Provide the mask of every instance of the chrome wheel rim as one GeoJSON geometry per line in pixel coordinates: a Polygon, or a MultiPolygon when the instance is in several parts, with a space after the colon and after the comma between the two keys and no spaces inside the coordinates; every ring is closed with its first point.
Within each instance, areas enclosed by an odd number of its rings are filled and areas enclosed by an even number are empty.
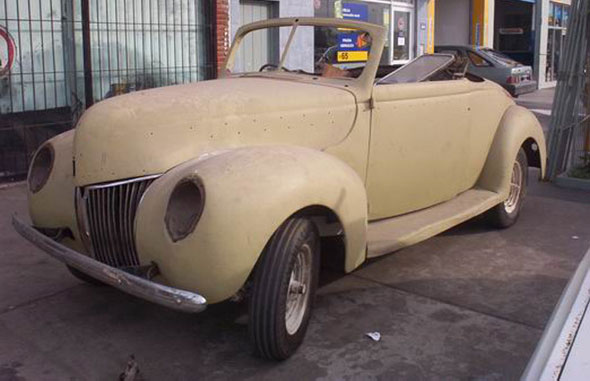
{"type": "Polygon", "coordinates": [[[523,172],[521,165],[518,161],[515,161],[513,168],[510,184],[510,189],[508,198],[504,202],[504,207],[506,212],[510,214],[514,212],[517,208],[519,204],[521,196],[521,192],[523,177],[524,179],[523,172]]]}
{"type": "Polygon", "coordinates": [[[295,262],[290,277],[287,293],[285,316],[286,329],[289,335],[293,335],[299,330],[309,303],[309,290],[311,282],[312,250],[306,243],[296,255],[295,262]]]}

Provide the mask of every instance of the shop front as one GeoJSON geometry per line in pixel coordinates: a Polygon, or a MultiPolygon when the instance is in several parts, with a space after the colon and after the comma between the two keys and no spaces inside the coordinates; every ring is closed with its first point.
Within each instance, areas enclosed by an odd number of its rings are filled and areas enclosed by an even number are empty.
{"type": "Polygon", "coordinates": [[[564,43],[567,33],[567,29],[569,20],[571,0],[542,0],[537,3],[537,7],[540,8],[537,12],[537,22],[540,26],[537,31],[537,38],[538,42],[536,46],[535,69],[540,88],[555,86],[557,81],[561,63],[564,56],[564,43]]]}
{"type": "Polygon", "coordinates": [[[547,22],[547,55],[545,71],[545,82],[553,82],[557,80],[557,74],[559,70],[560,58],[563,57],[564,40],[567,32],[567,27],[569,16],[569,9],[571,5],[553,1],[549,1],[549,6],[547,22]]]}
{"type": "MultiPolygon", "coordinates": [[[[367,22],[384,26],[387,30],[387,39],[381,62],[385,65],[398,65],[406,63],[422,54],[434,52],[435,0],[303,0],[296,2],[289,0],[229,0],[229,21],[230,40],[239,27],[249,22],[278,17],[310,16],[328,18],[340,18],[367,22]]],[[[295,50],[299,52],[298,57],[306,60],[314,55],[309,49],[312,40],[300,39],[294,42],[295,50]]],[[[348,66],[361,63],[368,58],[358,53],[352,54],[348,53],[340,56],[341,63],[348,66]]],[[[267,41],[272,41],[270,37],[256,42],[250,50],[270,54],[267,41]]],[[[252,68],[257,66],[264,57],[258,59],[248,52],[244,52],[244,64],[251,63],[252,68]]],[[[282,44],[285,36],[279,35],[282,44]]],[[[315,38],[310,34],[308,38],[315,38]]]]}
{"type": "Polygon", "coordinates": [[[354,0],[314,0],[314,17],[342,18],[368,22],[384,26],[388,31],[388,36],[381,60],[382,64],[402,64],[429,50],[428,45],[428,35],[429,28],[433,28],[433,22],[429,23],[427,12],[421,12],[422,8],[426,9],[428,0],[371,1],[354,0]]]}

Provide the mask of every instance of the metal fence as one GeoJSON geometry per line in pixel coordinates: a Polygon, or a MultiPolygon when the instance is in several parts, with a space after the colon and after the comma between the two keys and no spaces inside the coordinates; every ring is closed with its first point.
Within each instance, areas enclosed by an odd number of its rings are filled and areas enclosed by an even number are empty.
{"type": "Polygon", "coordinates": [[[0,8],[0,24],[9,36],[4,43],[12,46],[14,58],[11,64],[10,71],[2,80],[0,94],[0,112],[3,114],[63,107],[69,105],[65,81],[65,73],[66,67],[62,51],[62,25],[60,4],[59,0],[42,1],[10,1],[4,0],[0,8]]]}
{"type": "Polygon", "coordinates": [[[571,14],[565,43],[564,54],[558,77],[558,82],[552,109],[548,147],[548,162],[547,179],[552,180],[572,167],[575,167],[587,161],[587,152],[589,148],[587,140],[588,116],[586,106],[588,105],[587,92],[589,88],[586,83],[587,79],[588,59],[590,36],[590,6],[587,0],[573,0],[571,6],[571,14]]]}
{"type": "Polygon", "coordinates": [[[105,98],[142,89],[196,81],[212,78],[215,68],[212,57],[213,28],[211,2],[206,0],[0,0],[0,181],[24,177],[33,152],[47,138],[71,128],[85,108],[105,98]]]}
{"type": "MultiPolygon", "coordinates": [[[[211,77],[212,61],[208,59],[206,39],[210,25],[206,23],[207,5],[201,1],[178,0],[174,1],[158,0],[94,0],[89,8],[89,35],[91,50],[92,95],[95,101],[124,92],[201,80],[211,77]]],[[[76,15],[76,19],[82,19],[81,15],[76,15]]]]}

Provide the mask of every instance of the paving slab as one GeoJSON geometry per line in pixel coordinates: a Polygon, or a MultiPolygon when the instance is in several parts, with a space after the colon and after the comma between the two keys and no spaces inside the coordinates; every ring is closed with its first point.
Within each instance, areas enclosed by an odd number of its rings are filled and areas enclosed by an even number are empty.
{"type": "Polygon", "coordinates": [[[197,316],[186,315],[148,304],[111,289],[80,286],[55,296],[0,315],[0,331],[7,339],[0,348],[0,364],[24,379],[63,377],[88,380],[115,379],[122,370],[129,355],[134,354],[142,372],[149,379],[346,379],[423,379],[485,377],[489,379],[515,378],[520,374],[541,333],[535,329],[403,292],[352,276],[347,276],[323,287],[318,297],[312,323],[304,345],[292,359],[282,363],[270,363],[252,356],[247,338],[247,327],[234,322],[243,312],[243,306],[225,303],[197,316]],[[380,342],[371,341],[364,333],[377,330],[382,334],[380,342]]]}
{"type": "Polygon", "coordinates": [[[548,88],[535,91],[535,92],[519,96],[515,101],[520,105],[527,108],[535,114],[541,124],[541,125],[547,137],[548,135],[553,101],[555,93],[555,88],[548,88]]]}
{"type": "Polygon", "coordinates": [[[587,222],[590,215],[590,194],[586,194],[588,203],[565,201],[542,196],[533,189],[528,195],[519,221],[512,228],[501,230],[490,229],[482,218],[471,221],[440,235],[371,263],[355,273],[358,276],[385,284],[415,294],[426,296],[484,313],[542,329],[568,280],[590,244],[590,227],[587,222]]]}
{"type": "Polygon", "coordinates": [[[555,94],[556,87],[551,88],[541,89],[534,92],[522,95],[515,99],[516,103],[530,109],[540,109],[551,110],[555,94]]]}
{"type": "Polygon", "coordinates": [[[28,213],[26,201],[26,189],[24,185],[18,185],[0,189],[0,285],[0,313],[21,304],[61,292],[80,283],[71,277],[65,267],[41,251],[25,242],[21,236],[11,226],[11,216],[15,213],[28,218],[28,213]]]}

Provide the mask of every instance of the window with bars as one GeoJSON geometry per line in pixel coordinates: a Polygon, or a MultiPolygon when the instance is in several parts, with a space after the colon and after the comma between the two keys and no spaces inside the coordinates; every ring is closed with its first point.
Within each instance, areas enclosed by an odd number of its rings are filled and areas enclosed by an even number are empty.
{"type": "Polygon", "coordinates": [[[0,0],[0,181],[25,175],[31,155],[43,141],[72,127],[85,107],[108,97],[143,89],[197,81],[212,78],[215,73],[213,54],[213,32],[211,2],[207,0],[0,0]]]}
{"type": "MultiPolygon", "coordinates": [[[[161,0],[94,0],[89,3],[89,44],[91,48],[90,60],[92,81],[92,94],[95,101],[130,91],[203,80],[211,77],[213,68],[207,44],[210,25],[207,19],[208,11],[206,1],[200,0],[177,0],[173,1],[161,0]]],[[[75,19],[76,33],[81,32],[83,27],[81,9],[76,9],[75,19]]]]}

